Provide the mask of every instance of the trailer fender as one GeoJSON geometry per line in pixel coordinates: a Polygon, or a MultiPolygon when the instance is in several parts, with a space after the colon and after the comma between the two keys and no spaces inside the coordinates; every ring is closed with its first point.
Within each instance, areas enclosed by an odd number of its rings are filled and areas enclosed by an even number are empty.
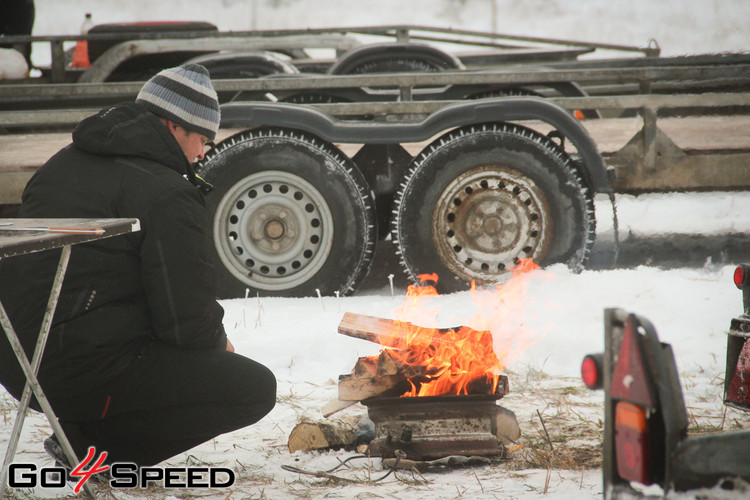
{"type": "Polygon", "coordinates": [[[408,71],[419,71],[420,69],[428,71],[438,71],[464,69],[464,66],[458,58],[429,45],[414,43],[384,43],[380,44],[373,44],[353,49],[344,54],[334,65],[330,67],[328,73],[334,75],[339,75],[382,72],[391,72],[395,70],[408,71]],[[391,67],[387,65],[400,63],[399,67],[391,67]]]}
{"type": "Polygon", "coordinates": [[[593,193],[613,194],[603,159],[594,142],[580,122],[559,106],[541,98],[528,97],[518,98],[513,97],[464,102],[449,105],[429,115],[422,122],[361,122],[340,120],[313,107],[284,103],[239,102],[221,105],[222,128],[253,128],[261,126],[269,126],[300,130],[313,134],[330,143],[351,143],[392,144],[424,141],[448,129],[474,124],[528,120],[539,120],[553,126],[560,134],[574,145],[582,161],[581,173],[593,193]]]}
{"type": "Polygon", "coordinates": [[[279,74],[286,74],[299,75],[299,71],[293,64],[278,57],[274,53],[265,51],[245,51],[243,52],[223,52],[206,54],[187,60],[182,64],[200,64],[208,70],[212,79],[237,78],[259,78],[265,76],[279,74]]]}

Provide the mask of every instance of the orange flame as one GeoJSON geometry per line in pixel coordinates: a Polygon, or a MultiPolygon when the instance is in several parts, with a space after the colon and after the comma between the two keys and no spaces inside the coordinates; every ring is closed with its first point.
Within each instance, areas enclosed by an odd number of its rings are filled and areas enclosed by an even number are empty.
{"type": "MultiPolygon", "coordinates": [[[[433,285],[408,286],[404,303],[395,312],[397,325],[389,339],[383,339],[381,343],[393,349],[385,349],[398,364],[410,367],[420,373],[409,378],[411,389],[401,397],[414,396],[484,394],[493,394],[496,390],[500,372],[505,366],[514,349],[503,347],[500,358],[496,355],[491,330],[493,323],[492,318],[486,318],[488,311],[491,316],[498,303],[517,302],[523,305],[523,294],[519,288],[518,277],[540,268],[530,259],[524,259],[514,268],[510,279],[493,290],[478,290],[473,282],[471,288],[472,301],[481,309],[470,323],[474,325],[481,325],[479,330],[465,326],[454,329],[442,329],[422,327],[402,321],[406,317],[419,317],[418,322],[429,323],[440,311],[440,307],[429,303],[431,299],[439,295],[433,285]]],[[[439,277],[435,274],[418,276],[421,282],[430,281],[437,283],[439,277]]]]}
{"type": "MultiPolygon", "coordinates": [[[[519,355],[530,347],[543,339],[546,332],[545,327],[532,332],[519,319],[523,317],[526,306],[534,301],[534,297],[529,297],[525,292],[530,280],[535,276],[541,276],[536,272],[541,268],[530,259],[521,259],[517,266],[511,269],[511,278],[492,289],[471,289],[471,299],[478,312],[471,318],[471,324],[478,328],[489,330],[493,333],[494,347],[502,365],[500,369],[505,368],[519,355]]],[[[549,279],[551,275],[542,275],[543,278],[549,279]]]]}

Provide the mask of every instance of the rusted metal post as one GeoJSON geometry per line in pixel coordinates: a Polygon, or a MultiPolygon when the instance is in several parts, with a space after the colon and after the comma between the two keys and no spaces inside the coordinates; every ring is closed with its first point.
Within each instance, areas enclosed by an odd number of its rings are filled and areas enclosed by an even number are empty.
{"type": "Polygon", "coordinates": [[[51,77],[52,83],[65,83],[65,60],[64,49],[62,40],[55,40],[50,42],[51,58],[52,59],[51,66],[51,77]]]}

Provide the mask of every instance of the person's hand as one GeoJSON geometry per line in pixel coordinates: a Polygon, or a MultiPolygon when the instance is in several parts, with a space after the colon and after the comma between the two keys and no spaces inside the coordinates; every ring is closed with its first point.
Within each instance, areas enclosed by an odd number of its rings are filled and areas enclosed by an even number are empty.
{"type": "Polygon", "coordinates": [[[227,339],[226,347],[226,351],[233,352],[235,352],[235,349],[232,343],[227,339]]]}

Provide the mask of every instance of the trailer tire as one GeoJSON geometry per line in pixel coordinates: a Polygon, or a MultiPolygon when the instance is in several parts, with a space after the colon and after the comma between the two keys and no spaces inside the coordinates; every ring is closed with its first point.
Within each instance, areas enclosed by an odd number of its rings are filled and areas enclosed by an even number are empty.
{"type": "Polygon", "coordinates": [[[405,175],[395,200],[391,234],[404,271],[416,284],[420,274],[438,273],[437,287],[442,293],[466,290],[472,281],[480,285],[491,285],[522,259],[529,258],[541,265],[563,262],[579,271],[587,259],[595,236],[594,204],[590,192],[568,155],[549,139],[529,129],[511,124],[495,123],[464,127],[447,133],[425,148],[415,159],[405,175]]]}
{"type": "Polygon", "coordinates": [[[343,75],[377,73],[422,72],[454,70],[463,69],[463,65],[457,57],[435,47],[419,43],[405,42],[388,42],[390,43],[369,44],[351,50],[345,54],[329,68],[328,73],[334,75],[343,75]]]}
{"type": "Polygon", "coordinates": [[[441,68],[427,61],[414,58],[410,58],[394,57],[395,58],[364,62],[362,64],[352,67],[347,74],[362,74],[385,73],[420,72],[435,72],[440,70],[441,68]]]}
{"type": "Polygon", "coordinates": [[[375,208],[366,180],[350,160],[333,146],[305,133],[277,128],[266,128],[244,132],[225,140],[205,156],[196,172],[216,188],[206,196],[213,227],[214,250],[218,280],[217,287],[221,298],[241,297],[248,293],[275,296],[345,295],[352,294],[365,278],[371,266],[376,238],[375,208]]]}
{"type": "Polygon", "coordinates": [[[285,102],[297,104],[327,104],[349,102],[351,101],[339,96],[323,93],[302,93],[300,94],[294,94],[278,100],[281,102],[285,102]]]}
{"type": "Polygon", "coordinates": [[[471,100],[480,99],[502,97],[543,97],[542,95],[535,91],[519,87],[505,87],[476,93],[467,95],[466,98],[471,100]]]}

